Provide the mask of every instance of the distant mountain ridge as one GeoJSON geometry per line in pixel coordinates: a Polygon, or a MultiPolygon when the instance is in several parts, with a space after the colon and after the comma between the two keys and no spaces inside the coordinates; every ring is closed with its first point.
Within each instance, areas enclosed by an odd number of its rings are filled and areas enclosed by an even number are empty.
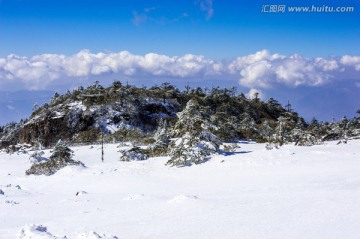
{"type": "Polygon", "coordinates": [[[43,90],[41,91],[34,91],[22,90],[20,91],[11,92],[7,91],[0,91],[0,125],[3,125],[12,121],[22,119],[28,118],[32,111],[33,106],[37,103],[41,105],[46,102],[48,102],[51,97],[54,93],[54,91],[43,90]]]}

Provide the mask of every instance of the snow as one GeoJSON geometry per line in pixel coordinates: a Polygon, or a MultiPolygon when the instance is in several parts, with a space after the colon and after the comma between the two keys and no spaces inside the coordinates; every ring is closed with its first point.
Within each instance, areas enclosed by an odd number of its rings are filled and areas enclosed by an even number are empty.
{"type": "Polygon", "coordinates": [[[81,101],[77,101],[69,103],[66,105],[70,108],[68,109],[80,109],[84,111],[86,110],[86,106],[84,105],[83,104],[81,101]]]}
{"type": "MultiPolygon", "coordinates": [[[[101,162],[101,146],[95,144],[93,148],[86,146],[72,148],[75,152],[74,160],[81,160],[87,167],[68,166],[51,176],[26,176],[24,171],[30,167],[29,155],[0,153],[0,196],[0,238],[66,238],[70,239],[111,238],[223,238],[227,239],[240,238],[300,238],[344,238],[351,239],[359,238],[360,230],[360,140],[351,140],[346,144],[337,145],[335,141],[310,147],[283,146],[278,149],[266,150],[265,145],[245,142],[240,143],[241,148],[226,155],[215,155],[206,163],[189,167],[169,167],[164,165],[169,158],[165,157],[152,158],[144,161],[120,162],[117,144],[105,144],[105,163],[101,162]]],[[[50,151],[46,149],[44,157],[50,157],[50,151]]]]}

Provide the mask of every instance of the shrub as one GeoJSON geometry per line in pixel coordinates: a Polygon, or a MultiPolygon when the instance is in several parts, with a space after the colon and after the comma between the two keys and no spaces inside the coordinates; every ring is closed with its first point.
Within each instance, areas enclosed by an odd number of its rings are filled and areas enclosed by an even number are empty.
{"type": "Polygon", "coordinates": [[[120,160],[121,161],[128,161],[126,162],[133,161],[137,161],[146,160],[148,157],[141,148],[135,146],[128,149],[118,151],[121,153],[120,160]]]}
{"type": "Polygon", "coordinates": [[[73,151],[66,146],[66,144],[61,141],[59,141],[55,147],[53,152],[48,161],[43,163],[35,164],[32,165],[31,168],[26,171],[26,175],[32,175],[30,174],[39,175],[44,175],[49,176],[55,173],[60,169],[66,166],[71,165],[76,165],[85,167],[85,166],[82,162],[73,160],[72,158],[73,154],[73,151]]]}

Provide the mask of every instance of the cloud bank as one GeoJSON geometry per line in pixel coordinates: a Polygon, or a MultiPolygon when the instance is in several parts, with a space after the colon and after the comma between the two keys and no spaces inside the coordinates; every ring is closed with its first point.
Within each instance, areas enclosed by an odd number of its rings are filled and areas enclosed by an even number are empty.
{"type": "Polygon", "coordinates": [[[182,56],[169,56],[152,53],[144,55],[136,55],[126,51],[115,53],[92,53],[86,49],[70,56],[59,54],[45,54],[28,57],[10,55],[0,59],[0,89],[27,89],[34,90],[53,89],[60,86],[65,88],[76,83],[81,84],[98,79],[105,75],[111,75],[115,80],[124,77],[131,79],[150,79],[166,78],[167,80],[176,79],[187,81],[194,79],[218,79],[220,84],[222,79],[238,81],[241,86],[250,88],[265,89],[275,88],[281,86],[289,87],[308,86],[314,87],[345,79],[353,79],[355,85],[359,85],[360,56],[345,55],[340,57],[324,58],[320,57],[314,58],[309,58],[295,54],[290,56],[286,56],[278,54],[271,54],[267,49],[246,56],[242,56],[230,61],[222,61],[210,59],[200,55],[189,54],[182,56]]]}

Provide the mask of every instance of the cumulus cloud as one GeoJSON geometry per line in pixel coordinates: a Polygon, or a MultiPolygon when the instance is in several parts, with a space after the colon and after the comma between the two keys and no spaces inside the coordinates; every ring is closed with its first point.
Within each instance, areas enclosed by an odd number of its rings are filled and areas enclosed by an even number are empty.
{"type": "Polygon", "coordinates": [[[252,87],[246,95],[247,98],[252,99],[258,98],[259,99],[264,99],[265,95],[264,94],[261,90],[258,90],[254,88],[253,89],[252,87]]]}
{"type": "Polygon", "coordinates": [[[347,66],[351,66],[356,67],[354,68],[358,71],[360,71],[360,56],[354,56],[346,55],[341,58],[341,63],[347,66]]]}
{"type": "Polygon", "coordinates": [[[338,60],[334,59],[316,58],[308,58],[295,54],[288,57],[277,54],[270,54],[266,49],[253,54],[235,59],[229,66],[229,71],[233,73],[239,72],[240,76],[240,85],[248,87],[253,87],[270,88],[278,84],[282,84],[294,87],[303,85],[312,86],[316,86],[325,84],[334,77],[334,73],[343,71],[339,64],[338,60]]]}
{"type": "Polygon", "coordinates": [[[22,57],[14,55],[10,55],[5,58],[0,58],[0,81],[4,84],[11,82],[18,81],[24,84],[30,89],[46,89],[48,85],[57,80],[87,78],[93,76],[98,76],[106,74],[115,74],[119,76],[137,77],[141,76],[162,77],[187,78],[211,76],[221,73],[222,68],[221,63],[216,63],[212,60],[201,56],[188,54],[181,57],[176,56],[172,57],[151,53],[142,56],[132,54],[126,51],[122,51],[118,53],[100,53],[94,54],[87,50],[83,50],[76,54],[71,56],[52,54],[46,54],[30,57],[22,57]]]}
{"type": "Polygon", "coordinates": [[[173,79],[183,79],[187,81],[192,79],[203,80],[211,79],[239,81],[240,85],[250,88],[262,89],[275,88],[282,85],[289,87],[306,86],[320,86],[336,80],[347,79],[359,80],[357,76],[360,69],[360,56],[345,56],[337,58],[308,58],[296,54],[289,56],[277,54],[271,54],[267,49],[249,55],[236,58],[229,62],[213,60],[200,55],[187,54],[183,56],[170,56],[153,53],[142,55],[136,55],[126,51],[114,53],[92,53],[88,50],[82,50],[76,54],[69,56],[58,54],[45,54],[27,57],[12,55],[0,59],[0,86],[3,90],[8,86],[35,90],[40,89],[54,89],[54,85],[67,88],[71,85],[76,85],[76,82],[81,81],[81,83],[108,75],[114,78],[143,79],[151,80],[160,78],[173,79]]]}

